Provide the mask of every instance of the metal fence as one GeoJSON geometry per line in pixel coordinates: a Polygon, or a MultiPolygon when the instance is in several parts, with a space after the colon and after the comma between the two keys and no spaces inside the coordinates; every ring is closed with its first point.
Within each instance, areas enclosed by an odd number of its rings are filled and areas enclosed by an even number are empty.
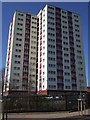
{"type": "MultiPolygon", "coordinates": [[[[4,96],[3,99],[3,112],[30,112],[28,111],[32,112],[36,112],[43,111],[41,112],[48,111],[64,111],[68,110],[70,111],[74,111],[78,110],[78,100],[79,94],[62,94],[64,95],[56,96],[45,96],[37,95],[39,96],[35,95],[14,95],[4,96]]],[[[90,94],[86,94],[85,96],[86,102],[86,108],[90,107],[90,94]]]]}

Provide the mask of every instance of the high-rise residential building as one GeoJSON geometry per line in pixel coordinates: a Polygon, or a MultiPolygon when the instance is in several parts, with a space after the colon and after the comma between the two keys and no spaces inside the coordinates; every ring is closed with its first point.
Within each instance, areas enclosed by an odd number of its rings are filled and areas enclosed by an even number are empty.
{"type": "Polygon", "coordinates": [[[23,92],[27,92],[41,94],[59,94],[62,92],[76,92],[81,90],[83,91],[87,91],[85,67],[84,53],[82,35],[81,24],[80,15],[60,8],[49,5],[47,5],[38,13],[37,17],[36,15],[27,14],[19,12],[15,12],[14,15],[13,19],[10,26],[8,45],[7,54],[6,66],[5,75],[5,80],[4,91],[9,92],[7,91],[19,92],[17,91],[23,92]]]}
{"type": "Polygon", "coordinates": [[[61,92],[78,91],[83,90],[81,91],[86,91],[86,79],[85,68],[84,53],[82,36],[81,25],[80,15],[75,13],[70,12],[60,8],[48,5],[46,5],[45,8],[40,11],[38,15],[39,19],[39,28],[38,47],[38,81],[37,92],[43,94],[58,94],[61,92]]]}
{"type": "Polygon", "coordinates": [[[6,92],[6,93],[10,91],[17,92],[23,92],[31,91],[32,93],[36,93],[36,67],[37,53],[36,55],[37,49],[37,16],[35,15],[27,14],[20,12],[16,11],[14,14],[12,21],[10,25],[9,34],[8,42],[7,57],[6,63],[5,78],[4,92],[6,92]]]}

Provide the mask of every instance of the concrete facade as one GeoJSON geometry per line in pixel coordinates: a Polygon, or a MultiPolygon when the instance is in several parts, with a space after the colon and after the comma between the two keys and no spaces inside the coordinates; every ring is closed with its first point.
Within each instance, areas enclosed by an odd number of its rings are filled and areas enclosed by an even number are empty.
{"type": "Polygon", "coordinates": [[[16,11],[14,14],[13,19],[10,25],[10,28],[8,41],[7,58],[6,62],[5,79],[4,92],[8,92],[10,90],[21,91],[25,91],[40,94],[58,94],[61,92],[75,92],[80,91],[80,89],[83,91],[87,91],[85,67],[84,52],[82,34],[81,23],[81,19],[79,14],[73,13],[54,6],[46,5],[38,14],[37,16],[16,11]]]}

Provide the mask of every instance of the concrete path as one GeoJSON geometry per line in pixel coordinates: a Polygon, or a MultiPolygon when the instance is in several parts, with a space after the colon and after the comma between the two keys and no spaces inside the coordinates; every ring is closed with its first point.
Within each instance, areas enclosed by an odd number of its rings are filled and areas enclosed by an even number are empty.
{"type": "MultiPolygon", "coordinates": [[[[54,119],[63,118],[67,118],[77,116],[79,116],[79,113],[77,112],[70,112],[72,113],[66,112],[34,112],[32,113],[8,113],[8,118],[17,119],[17,118],[20,119],[26,119],[24,120],[28,119],[32,120],[33,119],[37,119],[38,117],[38,120],[45,119],[54,119]]],[[[85,111],[85,115],[90,115],[90,109],[89,109],[85,111]]],[[[84,114],[84,111],[83,112],[84,114]]]]}

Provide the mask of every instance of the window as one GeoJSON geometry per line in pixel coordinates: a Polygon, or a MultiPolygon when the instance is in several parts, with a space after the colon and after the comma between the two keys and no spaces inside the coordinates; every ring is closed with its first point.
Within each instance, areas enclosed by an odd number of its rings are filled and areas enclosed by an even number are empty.
{"type": "Polygon", "coordinates": [[[15,61],[15,64],[20,64],[20,61],[15,61]]]}
{"type": "Polygon", "coordinates": [[[77,32],[79,32],[79,30],[77,29],[74,30],[77,32]]]}
{"type": "Polygon", "coordinates": [[[70,67],[68,66],[64,66],[65,69],[70,69],[70,67]]]}
{"type": "Polygon", "coordinates": [[[48,13],[54,15],[54,12],[48,11],[48,13]]]}
{"type": "Polygon", "coordinates": [[[67,34],[67,31],[63,31],[64,34],[67,34]]]}
{"type": "Polygon", "coordinates": [[[64,52],[64,56],[69,56],[69,54],[65,53],[64,52]]]}
{"type": "Polygon", "coordinates": [[[55,55],[55,52],[53,51],[48,51],[49,54],[55,55]]]}
{"type": "Polygon", "coordinates": [[[16,38],[17,41],[22,41],[22,39],[20,38],[16,38]]]}
{"type": "Polygon", "coordinates": [[[70,79],[65,79],[65,82],[70,82],[70,79]]]}
{"type": "Polygon", "coordinates": [[[23,26],[23,24],[22,23],[18,23],[18,25],[23,26]]]}
{"type": "Polygon", "coordinates": [[[36,36],[30,36],[35,39],[36,39],[36,36]]]}
{"type": "Polygon", "coordinates": [[[23,21],[23,19],[22,18],[18,18],[19,21],[23,21]]]}
{"type": "Polygon", "coordinates": [[[48,30],[50,30],[54,31],[56,29],[49,27],[48,26],[48,30]]]}
{"type": "Polygon", "coordinates": [[[77,44],[76,47],[81,48],[81,46],[77,44]]]}
{"type": "Polygon", "coordinates": [[[79,25],[75,24],[75,27],[79,27],[79,25]]]}
{"type": "Polygon", "coordinates": [[[80,61],[78,61],[78,64],[82,65],[82,62],[80,61]]]}
{"type": "Polygon", "coordinates": [[[37,18],[33,17],[32,18],[33,20],[37,20],[37,18]]]}
{"type": "Polygon", "coordinates": [[[48,57],[48,60],[55,61],[55,58],[52,57],[48,57]]]}
{"type": "Polygon", "coordinates": [[[80,42],[80,40],[78,39],[76,39],[76,42],[80,42]]]}
{"type": "Polygon", "coordinates": [[[64,60],[65,63],[69,63],[69,60],[64,60]]]}
{"type": "Polygon", "coordinates": [[[48,35],[53,36],[54,36],[56,35],[52,33],[48,33],[48,35]]]}
{"type": "Polygon", "coordinates": [[[32,22],[32,24],[38,24],[36,22],[32,22]]]}
{"type": "Polygon", "coordinates": [[[16,52],[21,52],[21,50],[20,49],[16,49],[16,52]]]}
{"type": "Polygon", "coordinates": [[[64,45],[68,45],[68,42],[63,42],[64,45]]]}
{"type": "Polygon", "coordinates": [[[35,25],[34,27],[33,25],[32,28],[36,29],[35,25]]]}
{"type": "Polygon", "coordinates": [[[15,45],[21,47],[21,44],[17,44],[15,45]]]}
{"type": "Polygon", "coordinates": [[[18,28],[16,29],[22,31],[22,28],[18,28]]]}
{"type": "Polygon", "coordinates": [[[62,16],[62,18],[66,19],[67,17],[66,16],[62,16]]]}
{"type": "Polygon", "coordinates": [[[15,58],[21,58],[21,56],[19,55],[15,55],[15,58]]]}
{"type": "Polygon", "coordinates": [[[63,15],[64,14],[68,13],[66,11],[62,11],[63,15]]]}
{"type": "Polygon", "coordinates": [[[68,51],[68,48],[64,48],[65,51],[68,51]]]}
{"type": "Polygon", "coordinates": [[[52,22],[48,22],[48,24],[53,25],[54,25],[56,24],[52,22]]]}
{"type": "Polygon", "coordinates": [[[48,71],[49,74],[55,74],[57,72],[53,71],[48,71]]]}
{"type": "Polygon", "coordinates": [[[77,53],[81,53],[81,51],[79,50],[77,50],[77,53]]]}
{"type": "Polygon", "coordinates": [[[67,40],[69,38],[65,36],[62,36],[64,37],[62,38],[67,40]]]}
{"type": "Polygon", "coordinates": [[[49,16],[48,15],[48,19],[53,20],[54,20],[54,18],[49,16]]]}
{"type": "Polygon", "coordinates": [[[78,59],[82,59],[82,56],[77,56],[78,59]]]}
{"type": "Polygon", "coordinates": [[[17,33],[17,35],[22,36],[22,34],[21,33],[17,33]]]}
{"type": "Polygon", "coordinates": [[[18,13],[19,16],[23,16],[23,14],[22,13],[18,13]]]}
{"type": "Polygon", "coordinates": [[[71,87],[69,86],[65,86],[66,89],[71,89],[71,87]]]}
{"type": "Polygon", "coordinates": [[[75,18],[78,18],[78,15],[74,15],[75,18]]]}
{"type": "Polygon", "coordinates": [[[20,70],[20,67],[14,67],[14,70],[20,70]]]}
{"type": "Polygon", "coordinates": [[[68,29],[66,28],[68,27],[63,25],[63,28],[68,29]]]}
{"type": "Polygon", "coordinates": [[[15,76],[20,76],[20,74],[18,73],[14,73],[15,76]]]}
{"type": "Polygon", "coordinates": [[[56,40],[48,38],[48,41],[52,42],[56,42],[54,41],[56,40]]]}
{"type": "Polygon", "coordinates": [[[76,34],[76,37],[80,37],[80,35],[76,34]]]}
{"type": "Polygon", "coordinates": [[[63,73],[68,76],[71,74],[68,72],[63,73]]]}
{"type": "Polygon", "coordinates": [[[48,9],[53,10],[54,10],[54,8],[50,6],[48,6],[48,9]]]}
{"type": "Polygon", "coordinates": [[[62,21],[62,23],[67,24],[67,21],[62,21]]]}
{"type": "Polygon", "coordinates": [[[48,64],[48,66],[52,68],[55,67],[55,64],[48,64]]]}
{"type": "Polygon", "coordinates": [[[48,47],[51,48],[55,48],[55,45],[50,45],[49,43],[48,47]]]}

